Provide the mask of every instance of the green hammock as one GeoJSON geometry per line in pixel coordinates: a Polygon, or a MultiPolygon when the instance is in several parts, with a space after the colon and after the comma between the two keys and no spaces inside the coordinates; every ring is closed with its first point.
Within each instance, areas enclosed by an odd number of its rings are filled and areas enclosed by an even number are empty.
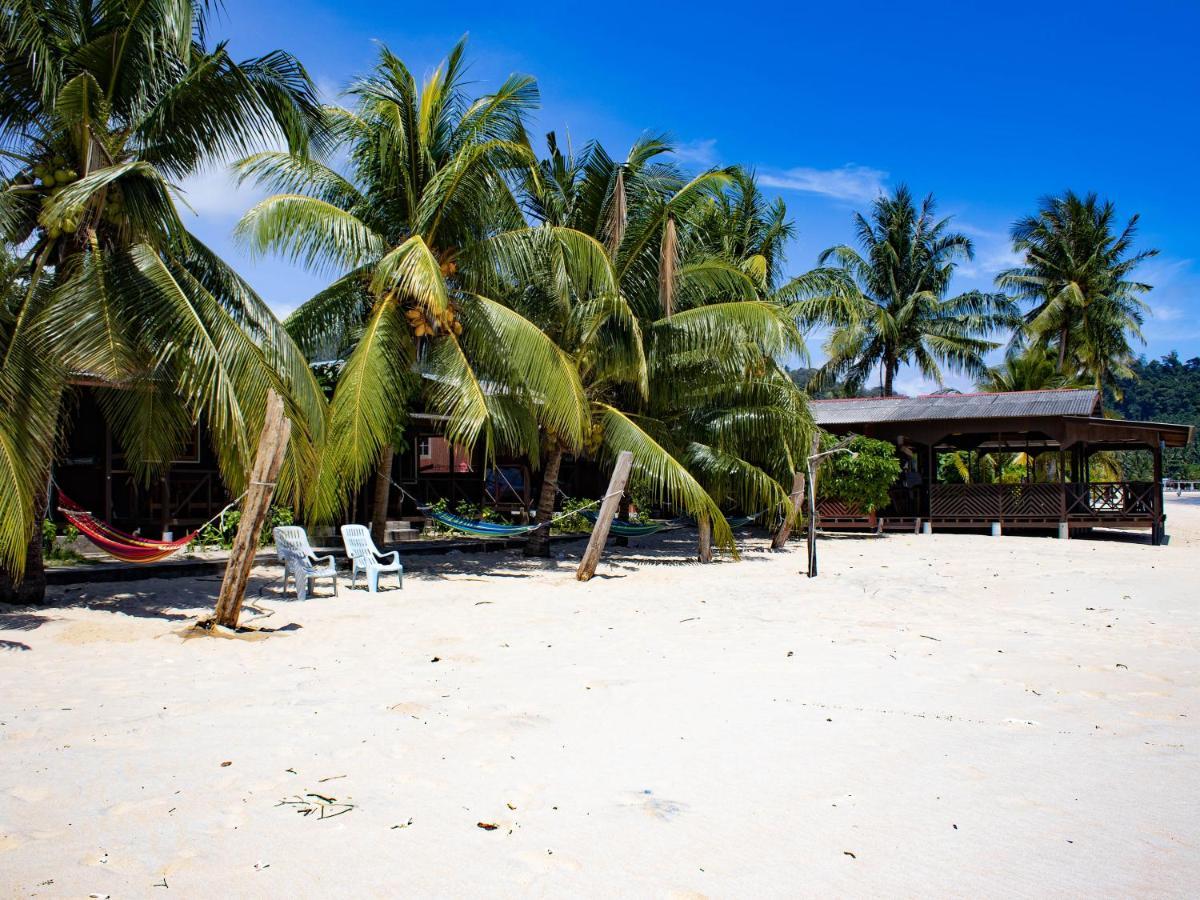
{"type": "Polygon", "coordinates": [[[518,525],[508,525],[467,519],[447,512],[425,507],[422,512],[445,526],[464,533],[480,537],[504,538],[524,535],[543,526],[538,524],[518,525]]]}
{"type": "MultiPolygon", "coordinates": [[[[647,536],[672,527],[674,523],[659,521],[644,524],[629,523],[615,518],[610,525],[610,533],[624,537],[634,537],[647,536]]],[[[595,511],[582,511],[578,514],[594,525],[599,517],[595,511]]]]}

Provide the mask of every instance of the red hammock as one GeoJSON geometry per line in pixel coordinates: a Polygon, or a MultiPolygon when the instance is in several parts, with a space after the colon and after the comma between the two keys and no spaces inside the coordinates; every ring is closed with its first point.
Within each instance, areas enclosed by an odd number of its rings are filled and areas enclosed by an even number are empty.
{"type": "Polygon", "coordinates": [[[130,563],[145,563],[154,562],[167,558],[191,542],[199,533],[199,530],[173,541],[156,541],[123,532],[100,520],[74,502],[59,489],[59,510],[65,518],[96,546],[118,559],[130,563]]]}

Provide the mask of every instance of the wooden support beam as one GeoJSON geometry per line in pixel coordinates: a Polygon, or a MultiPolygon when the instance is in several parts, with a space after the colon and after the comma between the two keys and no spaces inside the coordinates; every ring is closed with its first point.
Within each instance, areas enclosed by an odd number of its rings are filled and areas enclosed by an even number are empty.
{"type": "Polygon", "coordinates": [[[246,586],[258,546],[258,538],[269,509],[290,436],[291,422],[285,417],[283,399],[272,390],[268,394],[264,423],[238,529],[221,586],[214,619],[216,624],[231,628],[237,627],[246,586]]]}
{"type": "Polygon", "coordinates": [[[609,534],[611,524],[619,506],[620,498],[626,487],[632,466],[633,459],[631,451],[623,451],[619,453],[605,497],[602,503],[585,552],[577,570],[577,580],[586,582],[593,576],[609,534]]]}
{"type": "Polygon", "coordinates": [[[1151,537],[1153,546],[1162,544],[1165,531],[1163,486],[1163,467],[1162,462],[1164,442],[1160,440],[1152,447],[1153,467],[1153,523],[1151,537]]]}
{"type": "Polygon", "coordinates": [[[792,491],[790,495],[791,505],[791,516],[786,516],[772,538],[771,547],[774,550],[782,549],[790,538],[791,532],[795,523],[798,519],[804,502],[805,492],[805,475],[801,472],[795,472],[793,478],[792,491]]]}

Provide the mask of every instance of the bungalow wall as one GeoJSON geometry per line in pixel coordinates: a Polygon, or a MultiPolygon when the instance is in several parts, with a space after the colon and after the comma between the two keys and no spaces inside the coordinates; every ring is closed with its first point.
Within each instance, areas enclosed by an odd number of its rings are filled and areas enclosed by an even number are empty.
{"type": "MultiPolygon", "coordinates": [[[[74,389],[69,429],[53,476],[63,491],[80,505],[123,530],[157,537],[162,532],[184,533],[212,518],[233,498],[223,483],[205,428],[200,424],[183,453],[167,465],[149,485],[140,481],[132,474],[89,386],[74,389]]],[[[500,509],[517,519],[536,502],[541,479],[524,458],[501,455],[492,468],[486,465],[482,445],[470,451],[446,441],[438,418],[420,414],[414,415],[393,460],[392,479],[425,504],[445,497],[452,508],[461,502],[500,509]]],[[[604,491],[605,478],[592,463],[568,458],[560,471],[560,490],[571,496],[597,497],[604,491]]],[[[413,499],[392,487],[388,515],[389,519],[423,519],[413,499]]],[[[369,522],[374,481],[370,479],[357,494],[348,516],[352,521],[369,522]]],[[[61,522],[63,517],[52,509],[51,516],[61,522]]]]}

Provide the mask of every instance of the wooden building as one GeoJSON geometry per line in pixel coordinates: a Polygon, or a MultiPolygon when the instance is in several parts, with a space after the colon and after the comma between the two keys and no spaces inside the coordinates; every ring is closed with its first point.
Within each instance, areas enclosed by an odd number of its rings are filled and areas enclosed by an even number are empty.
{"type": "MultiPolygon", "coordinates": [[[[1099,391],[1067,389],[985,394],[943,394],[915,397],[883,397],[819,400],[810,403],[815,422],[834,435],[858,434],[891,442],[896,445],[903,469],[889,505],[877,514],[884,529],[913,530],[925,521],[934,529],[952,528],[1057,529],[1063,534],[1096,527],[1149,530],[1156,545],[1164,535],[1162,449],[1185,446],[1191,436],[1191,426],[1103,418],[1099,391]],[[1018,481],[953,483],[942,477],[941,459],[945,454],[968,452],[977,460],[982,454],[1021,454],[1027,473],[1018,481]],[[1091,461],[1095,453],[1144,450],[1152,456],[1152,477],[1146,481],[1094,480],[1091,461]]],[[[825,527],[867,527],[870,517],[831,501],[822,505],[820,516],[825,527]]]]}
{"type": "MultiPolygon", "coordinates": [[[[76,502],[120,529],[155,537],[164,532],[179,536],[216,515],[232,498],[223,481],[204,426],[195,426],[193,437],[179,457],[168,462],[149,486],[133,476],[89,386],[80,384],[75,389],[70,429],[53,473],[56,483],[76,502]]],[[[419,498],[422,504],[445,498],[452,510],[460,503],[496,508],[518,521],[527,517],[539,486],[538,475],[523,458],[501,455],[489,464],[480,445],[470,452],[444,439],[440,416],[414,414],[393,460],[392,477],[411,497],[391,488],[388,519],[417,521],[424,519],[411,496],[419,498]]],[[[570,496],[599,496],[604,484],[594,466],[567,459],[560,473],[560,489],[570,496]]],[[[369,521],[373,479],[364,484],[348,517],[354,522],[369,521]]]]}

